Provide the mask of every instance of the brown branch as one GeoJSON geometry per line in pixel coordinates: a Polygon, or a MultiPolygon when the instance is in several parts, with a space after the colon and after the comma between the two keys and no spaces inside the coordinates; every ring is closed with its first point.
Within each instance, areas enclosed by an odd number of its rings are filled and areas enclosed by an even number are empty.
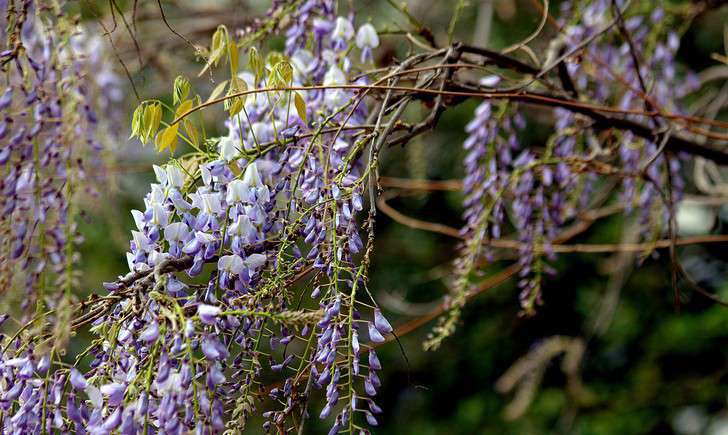
{"type": "Polygon", "coordinates": [[[442,191],[461,191],[463,184],[461,180],[437,180],[415,179],[411,179],[391,177],[383,177],[379,178],[381,186],[408,190],[442,191]]]}
{"type": "MultiPolygon", "coordinates": [[[[482,91],[476,86],[461,85],[445,90],[399,86],[371,85],[351,85],[315,86],[298,86],[252,89],[211,100],[192,108],[172,121],[171,126],[202,108],[211,106],[232,98],[267,92],[304,91],[333,89],[393,91],[420,96],[426,95],[508,100],[549,107],[560,107],[589,117],[596,122],[592,127],[598,130],[618,129],[631,132],[640,137],[653,141],[656,135],[651,128],[643,124],[623,118],[612,116],[607,114],[637,115],[651,117],[657,115],[671,119],[680,119],[680,115],[622,109],[579,102],[566,98],[532,92],[516,92],[482,91]]],[[[718,148],[701,144],[674,133],[665,146],[673,152],[682,152],[703,157],[722,165],[728,165],[728,152],[718,148]]],[[[425,124],[414,126],[409,133],[388,143],[388,145],[395,145],[407,142],[414,132],[418,133],[435,126],[438,116],[429,116],[425,124]]],[[[433,115],[440,111],[432,111],[433,115]]]]}
{"type": "MultiPolygon", "coordinates": [[[[387,342],[395,341],[395,337],[401,337],[417,329],[445,312],[448,308],[447,303],[442,303],[428,313],[424,315],[411,320],[395,328],[393,335],[388,335],[385,342],[376,345],[376,347],[387,342]]],[[[465,299],[470,300],[479,295],[505,282],[517,273],[522,268],[517,264],[513,264],[494,275],[489,277],[467,292],[465,299]]]]}
{"type": "MultiPolygon", "coordinates": [[[[625,244],[566,244],[554,243],[549,249],[556,253],[603,253],[626,252],[643,252],[658,249],[670,248],[673,241],[669,238],[652,242],[625,244]]],[[[465,239],[458,229],[442,224],[420,220],[403,214],[386,203],[387,199],[391,199],[391,195],[382,195],[377,202],[378,208],[386,215],[395,221],[410,228],[432,232],[459,239],[465,239]]],[[[728,243],[728,235],[707,235],[681,238],[674,241],[676,246],[682,246],[699,244],[728,243]]],[[[519,250],[525,248],[524,244],[516,240],[504,239],[493,239],[486,242],[488,246],[501,249],[519,250]]],[[[540,245],[534,247],[535,253],[540,254],[545,253],[545,247],[540,245]]]]}

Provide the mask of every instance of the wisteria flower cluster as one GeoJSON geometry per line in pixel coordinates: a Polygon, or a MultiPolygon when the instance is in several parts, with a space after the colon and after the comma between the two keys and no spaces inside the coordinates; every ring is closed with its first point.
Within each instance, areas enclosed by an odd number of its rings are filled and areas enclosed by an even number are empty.
{"type": "Polygon", "coordinates": [[[77,280],[74,268],[78,260],[75,245],[81,240],[75,224],[78,212],[75,207],[79,195],[94,193],[86,172],[88,166],[102,168],[103,138],[97,135],[99,121],[96,111],[120,100],[118,84],[108,66],[108,59],[94,49],[93,59],[76,43],[84,38],[83,30],[64,16],[60,5],[48,5],[44,2],[26,1],[5,1],[0,26],[3,30],[0,57],[5,80],[0,101],[0,142],[0,167],[4,168],[0,185],[0,226],[2,233],[0,285],[6,291],[17,290],[22,310],[27,314],[43,312],[46,306],[55,307],[69,302],[68,297],[77,280]],[[107,68],[106,74],[90,76],[90,72],[99,66],[107,68]],[[64,291],[47,291],[51,288],[60,288],[64,291]]]}
{"type": "MultiPolygon", "coordinates": [[[[464,241],[461,256],[457,261],[452,295],[450,300],[451,314],[440,321],[425,347],[435,347],[454,330],[469,285],[470,275],[477,270],[478,262],[490,255],[489,240],[500,239],[504,226],[514,226],[519,242],[519,273],[520,301],[524,314],[533,314],[536,306],[542,303],[540,287],[543,274],[554,272],[547,262],[555,258],[552,247],[561,230],[589,204],[597,171],[584,170],[585,163],[597,157],[606,160],[614,158],[621,169],[622,200],[627,210],[638,209],[643,237],[653,239],[667,233],[671,205],[679,200],[684,184],[680,172],[681,156],[662,153],[659,141],[669,138],[670,131],[664,126],[658,140],[651,140],[626,132],[604,142],[580,115],[558,107],[554,113],[556,131],[540,153],[520,147],[518,133],[525,128],[524,118],[515,105],[506,103],[499,105],[486,101],[480,104],[467,128],[468,137],[463,146],[466,151],[465,161],[464,241]],[[669,184],[671,189],[669,202],[660,197],[660,188],[669,184]],[[511,198],[510,207],[505,207],[506,198],[511,198]]],[[[569,78],[573,94],[596,101],[611,103],[626,111],[648,108],[680,112],[676,100],[696,88],[695,76],[688,72],[687,79],[677,76],[674,59],[679,45],[679,36],[670,29],[648,29],[644,22],[661,22],[665,14],[660,7],[623,18],[620,2],[594,1],[581,8],[570,2],[562,4],[563,16],[572,17],[572,21],[561,23],[565,47],[571,47],[619,22],[624,32],[617,26],[588,47],[577,61],[566,61],[565,73],[569,78]]],[[[491,89],[500,81],[499,76],[486,76],[480,84],[491,89]]]]}
{"type": "MultiPolygon", "coordinates": [[[[321,419],[332,418],[332,433],[376,424],[380,409],[374,401],[380,382],[376,372],[382,368],[372,345],[383,342],[392,329],[377,307],[359,300],[365,293],[365,262],[354,258],[365,251],[355,214],[363,209],[362,190],[366,169],[359,157],[365,138],[366,105],[345,88],[294,92],[262,92],[230,101],[227,136],[201,141],[191,120],[179,122],[188,134],[183,137],[196,151],[166,165],[154,167],[157,180],[144,200],[145,209],[132,211],[136,225],[127,255],[131,278],[150,277],[127,285],[125,279],[107,285],[110,301],[131,292],[136,296],[108,306],[108,313],[93,320],[92,330],[100,337],[88,351],[91,361],[89,371],[59,369],[47,376],[50,355],[44,355],[42,372],[31,349],[14,348],[19,358],[3,361],[7,383],[25,395],[6,394],[5,404],[18,400],[22,407],[5,409],[12,413],[4,420],[7,430],[37,428],[103,433],[118,430],[123,433],[156,432],[170,433],[240,431],[255,408],[268,399],[281,406],[265,413],[265,429],[289,427],[293,416],[309,415],[308,401],[318,388],[325,397],[325,407],[316,412],[321,419]],[[311,271],[315,287],[309,298],[315,309],[295,310],[298,302],[286,289],[286,282],[311,271]],[[56,387],[50,413],[32,414],[52,384],[56,387]],[[263,383],[272,376],[282,381],[279,387],[269,388],[263,383]],[[61,394],[70,382],[68,395],[61,394]]],[[[379,38],[370,23],[356,29],[352,17],[336,16],[333,1],[309,1],[302,5],[288,30],[285,54],[270,55],[265,61],[253,50],[248,54],[251,71],[237,71],[235,43],[223,27],[214,35],[210,63],[223,51],[232,69],[227,94],[276,86],[348,85],[353,66],[348,54],[359,49],[362,62],[370,63],[379,38]]],[[[150,139],[150,120],[159,122],[159,102],[143,102],[133,130],[144,140],[150,139]]],[[[188,81],[176,81],[177,115],[190,106],[188,81]]],[[[156,136],[157,147],[175,149],[177,138],[165,134],[180,127],[170,125],[156,136]]]]}
{"type": "MultiPolygon", "coordinates": [[[[369,291],[367,277],[373,249],[379,180],[379,154],[434,127],[444,109],[470,99],[482,99],[466,129],[463,222],[457,259],[443,316],[424,346],[435,349],[455,329],[482,265],[496,258],[493,241],[515,245],[522,312],[530,315],[541,302],[541,279],[550,269],[561,234],[589,204],[602,174],[617,178],[626,208],[639,210],[645,236],[663,233],[682,189],[678,148],[713,156],[719,151],[688,141],[662,113],[679,114],[676,98],[691,89],[691,82],[681,88],[674,66],[678,37],[667,29],[646,30],[643,20],[661,21],[662,9],[642,8],[627,15],[622,2],[590,1],[583,9],[564,6],[560,41],[539,68],[515,57],[456,42],[441,48],[423,26],[405,35],[419,51],[380,70],[373,65],[382,32],[333,0],[274,1],[265,18],[236,33],[219,25],[209,47],[196,52],[204,61],[203,72],[224,77],[204,100],[185,76],[175,78],[171,101],[143,100],[133,113],[131,136],[173,155],[167,163],[153,166],[156,178],[139,209],[131,211],[135,225],[126,255],[129,273],[103,285],[107,292],[72,305],[75,229],[72,197],[84,179],[83,165],[97,155],[96,117],[74,48],[95,45],[95,38],[72,41],[71,24],[54,5],[42,8],[61,24],[36,33],[37,2],[12,0],[7,47],[1,54],[9,85],[0,98],[0,138],[11,138],[0,152],[4,167],[2,218],[4,263],[27,280],[27,306],[36,305],[36,314],[10,335],[0,337],[0,424],[7,433],[240,433],[258,416],[265,432],[302,433],[310,419],[326,420],[330,433],[367,433],[380,422],[381,363],[375,348],[397,336],[369,291]],[[522,102],[556,107],[553,133],[543,145],[525,144],[523,130],[528,126],[522,102]],[[199,112],[223,107],[225,135],[207,138],[199,112]],[[72,334],[85,328],[92,334],[91,344],[71,360],[63,353],[72,334]],[[284,51],[261,54],[253,43],[273,33],[282,36],[284,51]],[[63,292],[43,295],[48,260],[63,292]],[[429,112],[420,122],[412,122],[407,105],[422,102],[429,112]],[[510,73],[467,80],[486,65],[506,69],[510,73]],[[516,93],[504,87],[517,73],[525,77],[516,93]],[[601,126],[606,113],[615,114],[616,126],[601,126]],[[562,83],[558,95],[540,93],[555,88],[555,77],[562,83]],[[660,186],[670,187],[665,200],[660,186]]],[[[98,74],[103,116],[109,117],[119,96],[112,76],[98,74]]]]}

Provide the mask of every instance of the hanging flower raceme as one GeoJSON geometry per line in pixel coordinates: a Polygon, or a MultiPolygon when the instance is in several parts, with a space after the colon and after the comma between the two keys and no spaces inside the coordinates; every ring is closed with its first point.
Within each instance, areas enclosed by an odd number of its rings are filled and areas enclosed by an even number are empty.
{"type": "MultiPolygon", "coordinates": [[[[182,75],[174,81],[171,106],[159,100],[143,100],[133,114],[132,136],[176,156],[167,163],[153,167],[156,179],[132,215],[134,223],[126,255],[130,272],[105,286],[109,294],[88,299],[71,310],[53,304],[49,313],[66,316],[65,329],[40,327],[0,340],[0,418],[5,432],[154,433],[237,433],[245,429],[251,414],[261,415],[265,431],[302,432],[310,418],[329,420],[330,433],[363,431],[379,424],[382,365],[376,347],[394,338],[394,330],[370,295],[367,278],[372,251],[378,152],[427,129],[446,107],[475,96],[483,97],[466,129],[463,226],[447,312],[425,344],[433,349],[455,330],[482,263],[494,259],[493,242],[514,231],[507,245],[516,247],[521,307],[529,315],[541,301],[541,284],[562,232],[588,200],[597,174],[609,171],[611,161],[620,160],[625,172],[618,177],[624,197],[655,223],[656,185],[669,180],[679,193],[679,164],[662,154],[652,139],[635,139],[634,133],[593,132],[593,126],[571,112],[556,110],[555,133],[543,144],[527,143],[525,118],[515,101],[536,94],[495,91],[503,78],[488,74],[479,83],[459,80],[482,69],[482,64],[462,65],[481,50],[458,43],[443,49],[432,47],[403,61],[376,82],[370,65],[380,41],[373,24],[359,23],[353,13],[339,16],[334,0],[275,1],[267,23],[233,34],[222,25],[214,32],[203,70],[217,75],[221,64],[226,76],[206,99],[182,75]],[[73,367],[47,346],[50,339],[68,340],[69,331],[88,327],[94,338],[73,367]],[[217,104],[227,113],[222,137],[207,138],[196,114],[217,104]],[[276,32],[285,33],[285,52],[262,55],[249,43],[276,32]],[[401,116],[411,101],[433,103],[432,115],[417,125],[401,116]],[[366,188],[372,209],[362,222],[366,188]],[[247,66],[242,68],[240,46],[247,46],[247,66]],[[380,111],[369,109],[374,100],[380,111]]],[[[17,63],[29,80],[12,80],[0,96],[0,136],[10,145],[0,150],[0,162],[7,167],[3,188],[4,232],[4,253],[26,271],[33,289],[45,259],[54,265],[73,266],[68,249],[75,237],[68,191],[58,195],[58,184],[83,178],[75,146],[59,147],[70,131],[82,138],[96,122],[79,86],[72,117],[58,94],[57,84],[70,76],[59,56],[48,55],[56,36],[38,33],[37,46],[45,49],[22,58],[10,48],[1,54],[17,63]]],[[[582,64],[559,64],[564,89],[585,102],[574,105],[603,99],[632,113],[647,103],[676,110],[668,88],[661,83],[649,89],[650,102],[638,90],[647,67],[630,64],[626,46],[606,32],[583,50],[582,64]],[[587,62],[615,65],[608,73],[627,82],[626,88],[593,79],[587,62]]],[[[638,15],[623,22],[639,46],[651,47],[640,54],[668,87],[677,74],[671,64],[678,42],[669,34],[651,46],[638,15]]],[[[575,20],[563,23],[564,39],[582,40],[596,34],[613,3],[595,0],[575,20]]],[[[501,53],[486,62],[521,73],[531,66],[501,53]]],[[[529,83],[552,85],[550,77],[532,77],[529,83]]],[[[16,31],[27,39],[28,30],[21,25],[16,31]]],[[[40,295],[31,291],[29,301],[38,302],[40,295]]]]}
{"type": "MultiPolygon", "coordinates": [[[[105,137],[101,132],[97,111],[111,108],[121,97],[115,76],[97,41],[93,49],[81,43],[86,34],[63,9],[64,3],[30,0],[3,2],[0,26],[3,30],[0,51],[3,78],[0,93],[0,163],[3,175],[0,181],[0,227],[3,233],[0,245],[0,287],[21,302],[16,312],[24,322],[34,315],[38,317],[50,309],[51,313],[46,320],[54,326],[54,349],[62,349],[68,342],[72,291],[78,284],[78,245],[82,239],[77,229],[79,203],[84,195],[95,195],[93,180],[86,172],[86,167],[103,168],[102,151],[105,137]],[[104,74],[89,74],[102,68],[104,74]]],[[[5,418],[6,429],[12,431],[11,418],[5,418]]],[[[36,349],[40,359],[48,349],[36,349]]]]}
{"type": "MultiPolygon", "coordinates": [[[[548,262],[555,258],[553,246],[561,231],[589,203],[596,174],[586,170],[575,171],[573,165],[592,160],[595,156],[619,159],[623,173],[621,198],[628,210],[638,210],[643,236],[654,238],[662,236],[668,225],[670,205],[660,198],[660,186],[671,185],[671,202],[678,201],[684,184],[680,175],[680,155],[669,157],[660,150],[659,142],[637,137],[631,132],[618,133],[618,146],[604,145],[578,115],[563,109],[555,110],[556,132],[537,153],[532,148],[521,150],[519,134],[525,127],[525,119],[513,104],[483,101],[466,127],[468,136],[465,141],[464,216],[462,254],[455,262],[455,272],[448,301],[449,314],[442,318],[425,343],[425,348],[436,348],[444,338],[453,333],[468,291],[471,287],[470,276],[477,271],[480,261],[493,259],[489,241],[499,239],[505,228],[512,226],[518,242],[520,302],[524,314],[534,314],[536,306],[542,303],[541,284],[543,275],[554,273],[548,262]]],[[[580,62],[566,61],[566,73],[580,99],[590,98],[596,103],[612,104],[626,110],[639,111],[652,106],[680,114],[676,99],[688,93],[696,84],[691,72],[686,72],[687,80],[678,80],[674,66],[679,37],[672,31],[655,34],[643,22],[657,22],[664,18],[663,10],[657,6],[650,16],[634,15],[624,22],[625,31],[631,35],[632,43],[622,39],[617,29],[602,36],[585,49],[580,62]],[[646,76],[654,85],[640,93],[646,76]],[[646,48],[632,56],[629,51],[646,48]],[[637,66],[634,59],[645,59],[637,66]],[[658,36],[654,45],[649,40],[658,36]],[[613,80],[603,80],[606,74],[613,80]]],[[[574,45],[598,32],[612,20],[619,2],[596,0],[576,9],[570,1],[563,4],[563,15],[573,20],[561,22],[567,43],[574,45]]],[[[479,84],[485,89],[496,88],[501,77],[485,76],[479,84]]],[[[640,120],[637,115],[626,118],[640,120]]]]}
{"type": "MultiPolygon", "coordinates": [[[[157,132],[163,114],[157,101],[144,102],[134,115],[133,133],[145,142],[154,138],[158,148],[174,150],[181,131],[196,151],[154,168],[156,177],[141,209],[131,211],[135,224],[127,252],[130,274],[106,286],[113,302],[103,314],[92,318],[92,330],[99,338],[87,352],[91,359],[89,371],[56,369],[72,386],[58,404],[67,411],[56,421],[60,430],[135,433],[149,430],[166,433],[241,431],[253,409],[264,404],[260,382],[272,375],[280,379],[280,386],[267,391],[275,406],[264,414],[266,427],[284,427],[310,414],[305,397],[320,388],[326,407],[316,415],[332,419],[332,432],[376,423],[379,360],[372,346],[385,340],[393,330],[378,309],[372,312],[358,300],[366,294],[364,276],[366,264],[355,257],[364,250],[355,213],[363,209],[362,194],[366,177],[359,150],[365,140],[367,107],[351,90],[334,89],[267,91],[244,97],[231,97],[226,104],[228,133],[220,138],[201,140],[192,121],[186,118],[157,132]],[[317,287],[302,309],[293,310],[296,294],[290,284],[303,278],[317,287]],[[125,297],[131,290],[134,300],[125,297]]],[[[232,70],[227,95],[247,89],[348,85],[354,72],[349,56],[359,51],[367,63],[379,41],[371,25],[361,26],[357,37],[352,17],[337,17],[329,1],[307,1],[291,24],[286,54],[273,53],[264,60],[253,48],[248,54],[250,71],[237,71],[234,57],[227,58],[232,70]],[[297,35],[316,35],[313,40],[300,39],[297,35]]],[[[174,98],[178,116],[192,107],[189,82],[175,80],[174,98]]],[[[213,38],[212,53],[226,53],[237,44],[222,26],[213,38]]]]}

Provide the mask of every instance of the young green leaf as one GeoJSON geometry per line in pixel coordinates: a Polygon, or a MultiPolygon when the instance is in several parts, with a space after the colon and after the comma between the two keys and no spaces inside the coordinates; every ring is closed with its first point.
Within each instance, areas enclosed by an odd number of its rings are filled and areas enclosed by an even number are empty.
{"type": "Polygon", "coordinates": [[[190,98],[181,103],[177,108],[175,112],[175,118],[178,118],[190,110],[193,106],[193,102],[190,98]]]}
{"type": "Polygon", "coordinates": [[[259,53],[256,48],[251,46],[248,51],[248,62],[250,70],[252,71],[255,77],[256,85],[260,80],[264,73],[264,66],[263,61],[259,53]]]}
{"type": "Polygon", "coordinates": [[[191,141],[195,146],[199,147],[200,143],[200,137],[198,131],[192,122],[188,119],[184,119],[181,121],[185,132],[191,141]]]}
{"type": "Polygon", "coordinates": [[[239,51],[238,47],[236,43],[231,36],[228,35],[226,43],[227,44],[228,56],[230,64],[231,71],[231,75],[237,75],[239,64],[239,51]]]}
{"type": "Polygon", "coordinates": [[[175,151],[178,142],[177,136],[179,124],[174,124],[163,129],[156,137],[156,147],[158,152],[162,152],[168,147],[172,153],[175,151]]]}
{"type": "MultiPolygon", "coordinates": [[[[246,98],[245,94],[244,96],[239,96],[230,98],[225,100],[224,105],[225,109],[229,111],[230,116],[233,116],[239,113],[243,108],[246,98]]],[[[248,90],[247,85],[245,81],[237,77],[233,77],[229,88],[226,96],[230,96],[248,90]]]]}
{"type": "Polygon", "coordinates": [[[292,82],[293,76],[293,69],[291,64],[286,59],[278,63],[278,68],[279,74],[284,86],[288,86],[292,82]]]}
{"type": "Polygon", "coordinates": [[[228,37],[228,33],[227,28],[223,25],[219,25],[213,35],[211,45],[205,66],[199,74],[200,75],[204,74],[208,68],[216,66],[225,54],[228,37]]]}
{"type": "Polygon", "coordinates": [[[144,129],[141,133],[140,138],[143,144],[148,143],[157,131],[159,128],[161,122],[162,112],[161,104],[157,101],[149,103],[145,106],[143,118],[144,129]]]}
{"type": "Polygon", "coordinates": [[[136,136],[139,136],[143,130],[143,122],[144,108],[142,103],[134,110],[133,117],[131,127],[131,134],[128,139],[131,139],[136,136]]]}
{"type": "Polygon", "coordinates": [[[284,87],[289,85],[292,79],[293,75],[293,71],[292,67],[288,61],[284,59],[275,64],[272,69],[269,75],[268,80],[268,84],[273,87],[284,87]]]}
{"type": "Polygon", "coordinates": [[[279,52],[275,51],[270,51],[272,52],[269,52],[266,58],[266,64],[270,66],[271,67],[273,67],[280,62],[286,60],[286,59],[285,55],[279,52]]]}
{"type": "Polygon", "coordinates": [[[308,123],[307,122],[306,103],[301,95],[297,92],[294,93],[294,104],[298,115],[304,123],[308,123]]]}
{"type": "Polygon", "coordinates": [[[189,94],[191,86],[189,80],[183,76],[177,76],[175,79],[173,89],[173,104],[177,104],[181,101],[185,100],[189,94]]]}
{"type": "Polygon", "coordinates": [[[215,87],[210,95],[206,101],[209,102],[221,96],[225,89],[228,83],[228,81],[227,80],[222,82],[215,87]]]}
{"type": "Polygon", "coordinates": [[[218,27],[213,35],[211,48],[210,52],[211,52],[209,61],[213,66],[217,66],[225,51],[228,38],[228,33],[227,28],[223,25],[218,26],[218,27]]]}

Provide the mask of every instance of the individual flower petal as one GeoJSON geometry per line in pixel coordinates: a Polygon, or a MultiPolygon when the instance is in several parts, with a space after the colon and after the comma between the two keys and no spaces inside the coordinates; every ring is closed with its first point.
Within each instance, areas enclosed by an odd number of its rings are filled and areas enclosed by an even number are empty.
{"type": "Polygon", "coordinates": [[[322,410],[319,416],[322,420],[327,418],[329,416],[332,409],[332,408],[327,402],[327,404],[322,410]]]}
{"type": "Polygon", "coordinates": [[[368,396],[376,396],[377,392],[370,378],[368,376],[364,381],[364,388],[368,396]]]}
{"type": "Polygon", "coordinates": [[[368,325],[368,331],[370,340],[376,343],[380,343],[385,341],[385,339],[382,335],[377,329],[374,325],[373,323],[369,322],[368,325]]]}
{"type": "Polygon", "coordinates": [[[258,269],[264,265],[266,261],[266,256],[263,254],[255,253],[248,256],[245,260],[245,265],[249,268],[254,270],[258,269]]]}
{"type": "MultiPolygon", "coordinates": [[[[43,375],[47,372],[50,367],[50,358],[48,355],[44,355],[40,360],[37,365],[36,369],[39,373],[43,375]]],[[[0,324],[2,323],[1,321],[0,324]]]]}
{"type": "Polygon", "coordinates": [[[212,388],[225,382],[226,378],[219,363],[215,362],[217,363],[213,364],[208,375],[208,385],[212,388]]]}
{"type": "Polygon", "coordinates": [[[340,39],[347,40],[351,39],[354,35],[354,29],[351,23],[351,21],[346,18],[342,17],[337,17],[334,29],[331,35],[331,39],[340,39]]]}
{"type": "Polygon", "coordinates": [[[383,315],[379,309],[374,309],[374,322],[376,329],[384,335],[392,332],[393,330],[390,324],[383,315]]]}
{"type": "Polygon", "coordinates": [[[157,165],[153,165],[153,169],[157,180],[161,185],[166,185],[168,181],[166,171],[161,167],[157,165]]]}
{"type": "Polygon", "coordinates": [[[376,426],[378,425],[378,421],[377,420],[370,412],[366,411],[365,414],[367,422],[370,426],[376,426]]]}
{"type": "Polygon", "coordinates": [[[496,75],[489,75],[483,77],[479,80],[480,85],[488,87],[493,87],[497,85],[500,81],[501,79],[502,78],[496,75]]]}
{"type": "Polygon", "coordinates": [[[382,368],[381,364],[375,351],[373,350],[369,351],[368,360],[370,369],[375,370],[381,370],[382,368]]]}
{"type": "Polygon", "coordinates": [[[180,189],[184,186],[184,183],[186,179],[186,175],[184,171],[179,167],[173,164],[166,164],[165,168],[167,179],[168,186],[180,189]]]}
{"type": "Polygon", "coordinates": [[[211,325],[215,324],[217,317],[221,311],[220,307],[204,304],[200,304],[198,307],[198,315],[201,321],[206,324],[211,325]]]}
{"type": "Polygon", "coordinates": [[[379,46],[379,38],[375,29],[370,23],[366,23],[359,28],[356,35],[356,44],[360,49],[367,48],[375,48],[379,46]]]}
{"type": "Polygon", "coordinates": [[[325,86],[330,86],[343,85],[347,83],[347,78],[343,71],[335,65],[332,65],[326,73],[324,77],[323,84],[325,86]]]}
{"type": "Polygon", "coordinates": [[[137,231],[132,231],[132,236],[136,251],[147,252],[152,248],[152,241],[144,233],[137,231]]]}
{"type": "Polygon", "coordinates": [[[213,215],[219,214],[223,211],[220,199],[220,193],[212,193],[208,194],[200,194],[201,201],[200,210],[205,213],[213,215]]]}
{"type": "Polygon", "coordinates": [[[158,339],[159,335],[159,326],[155,320],[145,328],[143,332],[139,335],[140,340],[148,344],[150,344],[154,342],[158,339]]]}
{"type": "Polygon", "coordinates": [[[170,224],[165,227],[164,232],[164,237],[166,241],[173,242],[182,242],[188,239],[190,231],[188,225],[183,222],[176,222],[170,224]]]}
{"type": "Polygon", "coordinates": [[[70,380],[71,384],[75,389],[79,390],[83,390],[87,387],[88,383],[83,374],[75,368],[71,368],[70,380]]]}
{"type": "Polygon", "coordinates": [[[249,217],[246,215],[240,214],[242,215],[238,215],[237,219],[228,229],[228,235],[243,237],[246,241],[252,239],[256,232],[255,228],[252,224],[249,217]]]}
{"type": "Polygon", "coordinates": [[[117,428],[121,424],[122,418],[122,408],[118,407],[105,419],[102,426],[104,430],[110,432],[117,428]]]}
{"type": "Polygon", "coordinates": [[[228,136],[224,136],[226,137],[222,137],[218,143],[218,149],[220,153],[220,157],[227,162],[234,160],[240,155],[240,150],[234,139],[228,136]]]}
{"type": "Polygon", "coordinates": [[[254,187],[261,186],[263,183],[259,171],[258,164],[254,161],[247,166],[244,173],[242,180],[246,186],[250,187],[254,187]]]}
{"type": "Polygon", "coordinates": [[[355,329],[352,333],[352,349],[356,355],[360,352],[360,344],[358,338],[358,333],[355,329]]]}
{"type": "Polygon", "coordinates": [[[134,219],[135,223],[136,226],[139,231],[143,231],[146,221],[145,216],[144,218],[144,213],[138,210],[132,210],[131,213],[134,219]]]}
{"type": "Polygon", "coordinates": [[[162,204],[154,203],[151,208],[152,210],[152,217],[150,221],[151,224],[159,226],[163,226],[167,225],[169,218],[169,213],[166,209],[162,204]]]}
{"type": "Polygon", "coordinates": [[[100,389],[95,386],[89,383],[84,390],[86,393],[93,408],[100,409],[103,405],[103,397],[100,389]]]}
{"type": "Polygon", "coordinates": [[[228,205],[237,204],[249,200],[249,191],[250,185],[244,181],[239,179],[236,179],[228,183],[227,190],[226,201],[228,205]]]}
{"type": "Polygon", "coordinates": [[[238,275],[242,272],[244,268],[244,264],[243,259],[239,256],[234,254],[220,257],[218,261],[218,267],[219,271],[223,272],[227,272],[234,275],[238,275]]]}
{"type": "Polygon", "coordinates": [[[124,394],[126,390],[126,385],[119,383],[109,383],[111,384],[106,384],[100,387],[100,390],[103,395],[108,397],[108,401],[109,405],[114,406],[118,406],[123,402],[124,394]]]}

